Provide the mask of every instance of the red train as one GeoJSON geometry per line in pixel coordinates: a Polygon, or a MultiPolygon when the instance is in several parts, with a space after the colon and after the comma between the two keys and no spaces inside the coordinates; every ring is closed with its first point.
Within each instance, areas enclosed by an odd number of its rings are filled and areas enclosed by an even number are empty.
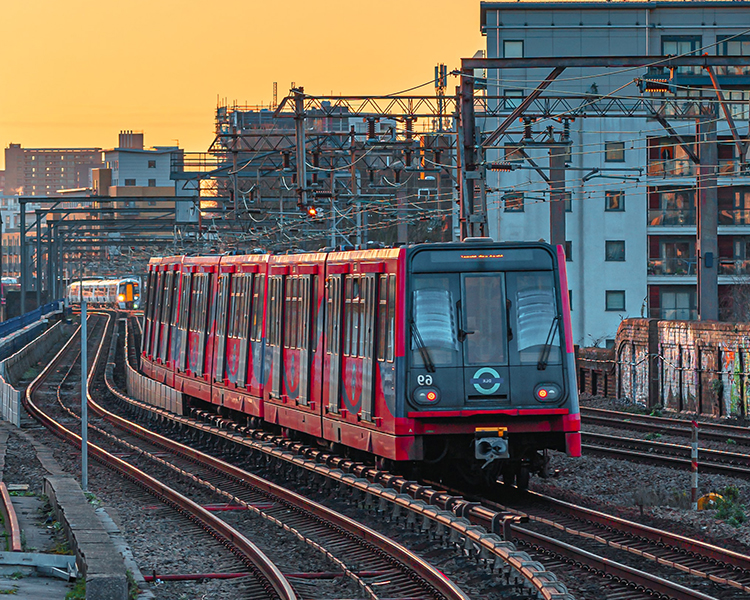
{"type": "Polygon", "coordinates": [[[563,248],[539,243],[501,243],[479,240],[458,243],[422,244],[399,248],[298,254],[153,258],[149,265],[142,362],[143,373],[183,392],[188,405],[214,404],[221,413],[245,417],[255,426],[263,421],[312,440],[389,463],[390,468],[434,465],[456,469],[472,480],[503,478],[525,488],[530,473],[545,473],[548,449],[580,455],[579,413],[563,248]]]}

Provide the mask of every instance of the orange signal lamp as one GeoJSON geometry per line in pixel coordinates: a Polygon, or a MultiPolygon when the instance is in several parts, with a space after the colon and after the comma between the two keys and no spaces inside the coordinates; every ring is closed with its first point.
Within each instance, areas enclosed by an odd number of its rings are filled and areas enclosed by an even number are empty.
{"type": "Polygon", "coordinates": [[[540,389],[538,393],[538,396],[542,399],[546,398],[548,394],[548,391],[544,389],[540,389]]]}
{"type": "Polygon", "coordinates": [[[307,214],[312,217],[318,216],[317,215],[318,212],[316,207],[314,206],[311,206],[307,207],[307,214]]]}
{"type": "Polygon", "coordinates": [[[426,396],[427,400],[432,401],[436,400],[437,399],[437,395],[436,392],[432,391],[429,391],[426,396]]]}

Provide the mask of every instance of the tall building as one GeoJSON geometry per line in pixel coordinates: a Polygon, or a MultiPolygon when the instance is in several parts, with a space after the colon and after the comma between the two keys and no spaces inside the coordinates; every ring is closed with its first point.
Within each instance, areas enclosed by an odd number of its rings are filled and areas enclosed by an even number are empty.
{"type": "MultiPolygon", "coordinates": [[[[611,343],[622,318],[645,316],[667,319],[696,319],[696,167],[685,147],[697,154],[695,102],[716,103],[717,97],[707,73],[696,67],[683,67],[661,74],[671,85],[660,93],[684,113],[664,112],[670,131],[654,118],[626,116],[620,107],[635,105],[644,93],[636,84],[648,73],[642,68],[567,68],[543,93],[558,107],[551,110],[558,118],[515,124],[486,155],[486,161],[510,161],[521,167],[511,172],[488,172],[487,210],[490,235],[503,240],[549,240],[549,185],[518,149],[521,145],[537,166],[547,169],[549,149],[543,145],[548,127],[569,128],[570,148],[566,155],[566,189],[570,196],[566,209],[568,272],[575,342],[584,345],[611,343]],[[594,106],[583,119],[574,108],[586,100],[594,106]]],[[[486,37],[488,58],[702,55],[748,55],[748,66],[716,69],[741,137],[747,130],[750,81],[750,35],[744,33],[750,20],[750,1],[639,2],[550,2],[503,1],[481,3],[481,30],[486,37]]],[[[738,290],[747,287],[750,270],[750,172],[744,170],[727,121],[717,107],[718,156],[719,286],[721,316],[732,319],[738,290]]],[[[502,98],[494,103],[504,119],[551,72],[553,68],[487,70],[487,95],[502,98]]],[[[500,124],[497,118],[480,124],[485,131],[493,131],[500,124]]]]}
{"type": "Polygon", "coordinates": [[[90,169],[103,166],[101,148],[24,148],[19,144],[11,144],[5,150],[5,181],[2,192],[6,195],[45,196],[54,194],[61,189],[90,187],[90,169]]]}

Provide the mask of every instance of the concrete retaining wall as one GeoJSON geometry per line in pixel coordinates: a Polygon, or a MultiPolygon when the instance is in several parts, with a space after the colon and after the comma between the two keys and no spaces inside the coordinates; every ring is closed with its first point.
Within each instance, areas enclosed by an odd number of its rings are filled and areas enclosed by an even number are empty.
{"type": "Polygon", "coordinates": [[[86,600],[128,600],[128,584],[123,557],[117,550],[93,508],[87,501],[75,478],[64,476],[47,476],[44,483],[45,493],[48,497],[58,520],[63,526],[76,557],[77,566],[86,578],[86,600]]]}
{"type": "Polygon", "coordinates": [[[2,415],[2,419],[20,427],[21,413],[21,400],[23,392],[14,387],[31,365],[41,360],[51,347],[55,346],[67,335],[63,322],[59,322],[41,335],[35,338],[14,354],[0,363],[0,399],[2,415]]]}

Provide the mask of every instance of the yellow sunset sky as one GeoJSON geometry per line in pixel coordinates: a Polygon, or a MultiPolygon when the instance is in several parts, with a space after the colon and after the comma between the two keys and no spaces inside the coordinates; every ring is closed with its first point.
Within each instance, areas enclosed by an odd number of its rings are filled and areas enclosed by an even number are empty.
{"type": "MultiPolygon", "coordinates": [[[[27,147],[114,147],[121,129],[144,131],[146,145],[179,145],[188,151],[205,151],[213,138],[213,117],[218,98],[250,104],[270,103],[273,83],[277,81],[280,100],[294,81],[313,94],[390,94],[431,80],[436,63],[445,62],[450,70],[459,67],[461,59],[485,47],[479,30],[479,0],[383,0],[376,2],[329,0],[314,2],[299,0],[260,1],[132,0],[105,2],[86,0],[1,0],[3,55],[0,65],[0,142],[4,149],[11,142],[27,147]]],[[[449,78],[449,94],[458,80],[449,78]]],[[[419,91],[433,94],[431,84],[419,91]]],[[[0,152],[0,169],[5,157],[0,152]]]]}

